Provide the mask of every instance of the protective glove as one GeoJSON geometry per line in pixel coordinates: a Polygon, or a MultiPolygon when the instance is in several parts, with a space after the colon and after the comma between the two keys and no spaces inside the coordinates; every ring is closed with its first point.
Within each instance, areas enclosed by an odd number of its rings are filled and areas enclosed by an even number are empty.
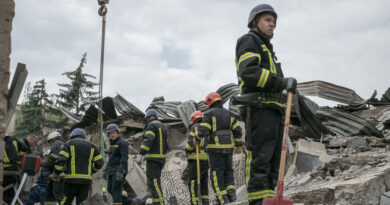
{"type": "Polygon", "coordinates": [[[281,79],[280,88],[283,89],[287,89],[285,90],[290,91],[294,93],[295,93],[297,86],[297,80],[295,78],[289,77],[290,78],[285,78],[281,79]]]}
{"type": "Polygon", "coordinates": [[[123,172],[118,170],[116,173],[116,181],[123,181],[124,177],[124,173],[123,172]]]}
{"type": "Polygon", "coordinates": [[[138,154],[136,160],[137,164],[141,164],[144,158],[144,156],[140,154],[138,154]]]}
{"type": "Polygon", "coordinates": [[[234,150],[235,154],[241,154],[243,151],[243,147],[242,146],[239,146],[235,147],[235,152],[234,150]]]}

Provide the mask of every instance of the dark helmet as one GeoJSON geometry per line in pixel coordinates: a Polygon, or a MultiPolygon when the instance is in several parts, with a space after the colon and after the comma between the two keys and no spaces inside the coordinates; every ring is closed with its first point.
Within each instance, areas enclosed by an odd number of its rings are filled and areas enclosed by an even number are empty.
{"type": "Polygon", "coordinates": [[[80,137],[84,138],[86,137],[86,133],[83,129],[79,128],[74,129],[71,133],[71,136],[70,137],[72,138],[76,136],[82,136],[80,137]]]}
{"type": "Polygon", "coordinates": [[[147,111],[145,115],[145,119],[146,118],[150,116],[156,116],[154,117],[158,118],[158,115],[156,110],[154,109],[151,109],[147,110],[147,111]]]}
{"type": "Polygon", "coordinates": [[[200,111],[196,111],[191,114],[191,118],[190,119],[191,123],[194,123],[195,120],[199,118],[202,118],[203,116],[202,112],[200,111]]]}
{"type": "Polygon", "coordinates": [[[106,129],[106,132],[107,134],[112,131],[117,131],[119,134],[120,130],[118,126],[119,125],[113,124],[109,124],[106,129]]]}
{"type": "Polygon", "coordinates": [[[205,101],[208,106],[210,106],[214,103],[221,100],[221,98],[219,94],[215,92],[211,92],[213,93],[209,93],[206,97],[205,101]]]}
{"type": "Polygon", "coordinates": [[[274,9],[273,7],[268,4],[260,4],[256,6],[251,10],[251,11],[249,15],[248,22],[248,26],[250,29],[253,20],[260,14],[268,12],[268,13],[272,14],[275,18],[276,21],[277,17],[277,14],[274,9]]]}

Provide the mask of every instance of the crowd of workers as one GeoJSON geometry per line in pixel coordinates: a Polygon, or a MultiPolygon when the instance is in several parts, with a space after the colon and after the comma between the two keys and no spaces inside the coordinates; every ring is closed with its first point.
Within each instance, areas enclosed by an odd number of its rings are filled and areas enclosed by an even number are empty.
{"type": "MultiPolygon", "coordinates": [[[[281,91],[285,90],[295,92],[297,81],[293,78],[285,78],[270,41],[273,36],[277,18],[277,14],[269,4],[260,4],[252,9],[249,16],[248,23],[249,32],[238,39],[236,47],[236,62],[238,81],[240,86],[241,96],[235,100],[241,109],[239,116],[224,108],[220,95],[214,91],[207,95],[205,101],[209,109],[203,113],[199,111],[194,112],[191,116],[186,149],[188,156],[188,186],[191,200],[191,204],[210,204],[208,189],[209,179],[215,193],[217,204],[225,204],[236,201],[236,188],[234,182],[232,154],[245,152],[246,156],[246,182],[249,205],[261,205],[264,198],[274,197],[278,174],[284,121],[283,117],[285,98],[281,91]],[[238,123],[239,118],[245,122],[246,135],[244,144],[241,128],[238,123]]],[[[66,142],[59,132],[54,132],[48,135],[48,143],[52,146],[44,162],[34,188],[31,192],[27,204],[32,204],[38,202],[42,204],[71,204],[76,197],[76,204],[80,204],[87,199],[92,181],[92,175],[103,167],[104,161],[98,148],[92,143],[86,140],[86,132],[80,128],[76,128],[71,132],[69,141],[66,142]]],[[[136,158],[136,163],[141,163],[146,160],[147,185],[151,195],[150,203],[164,205],[164,198],[161,186],[161,173],[165,163],[168,147],[167,142],[168,132],[167,128],[159,119],[156,110],[150,109],[145,113],[146,126],[140,151],[136,158]]],[[[113,204],[131,203],[136,204],[145,203],[140,199],[124,200],[123,193],[124,179],[128,171],[128,144],[120,134],[120,130],[117,124],[111,124],[105,129],[110,142],[104,177],[107,181],[107,190],[111,194],[113,204]]],[[[4,170],[17,171],[22,153],[31,153],[30,146],[35,145],[37,139],[36,135],[30,135],[22,141],[10,136],[5,137],[6,144],[5,149],[4,170]]],[[[9,205],[14,195],[14,189],[8,189],[4,194],[4,201],[9,205]]],[[[17,179],[12,177],[4,177],[3,187],[15,183],[17,179]]]]}

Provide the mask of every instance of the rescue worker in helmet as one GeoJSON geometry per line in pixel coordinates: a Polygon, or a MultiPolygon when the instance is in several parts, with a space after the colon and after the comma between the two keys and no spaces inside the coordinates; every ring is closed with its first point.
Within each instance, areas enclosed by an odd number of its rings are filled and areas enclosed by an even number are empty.
{"type": "Polygon", "coordinates": [[[205,102],[209,106],[209,110],[203,113],[203,118],[201,123],[198,127],[199,134],[196,137],[197,144],[201,142],[202,138],[208,137],[207,149],[209,156],[209,162],[211,174],[211,178],[212,186],[216,194],[218,204],[225,204],[236,200],[236,194],[234,181],[233,168],[232,169],[233,162],[232,160],[234,147],[236,147],[235,153],[242,153],[242,132],[237,120],[235,114],[223,107],[223,103],[219,94],[214,91],[206,96],[205,102]]]}
{"type": "MultiPolygon", "coordinates": [[[[196,205],[198,204],[197,187],[197,166],[195,144],[194,145],[195,136],[198,135],[198,127],[202,121],[203,115],[201,111],[195,111],[191,116],[189,128],[189,133],[185,151],[188,153],[188,160],[189,176],[188,187],[190,191],[191,200],[191,204],[196,205]]],[[[208,188],[208,171],[209,167],[208,162],[208,155],[205,150],[206,145],[205,138],[202,138],[199,144],[200,173],[201,187],[201,199],[203,205],[209,205],[208,188]]]]}
{"type": "MultiPolygon", "coordinates": [[[[4,141],[5,142],[4,149],[4,157],[3,161],[4,171],[19,171],[19,166],[21,163],[21,158],[29,149],[26,144],[19,140],[15,137],[11,136],[5,136],[4,141]]],[[[13,187],[11,187],[3,191],[3,201],[7,203],[7,204],[11,204],[12,200],[13,199],[15,195],[15,191],[13,187]]],[[[2,186],[5,187],[11,184],[15,185],[18,181],[18,177],[15,175],[5,175],[3,179],[3,181],[2,186]]]]}
{"type": "Polygon", "coordinates": [[[242,104],[246,106],[241,111],[241,116],[246,122],[246,171],[246,177],[248,197],[250,205],[261,204],[264,197],[273,197],[278,175],[284,119],[284,113],[283,105],[286,101],[282,94],[283,90],[295,92],[297,84],[297,81],[293,78],[284,78],[280,64],[276,62],[276,58],[273,46],[270,42],[274,34],[274,30],[276,26],[277,14],[271,5],[265,4],[260,4],[253,8],[249,15],[248,24],[249,32],[238,39],[236,46],[236,63],[238,80],[242,99],[247,98],[252,103],[242,104]]]}
{"type": "MultiPolygon", "coordinates": [[[[59,132],[55,131],[49,134],[47,138],[48,143],[51,145],[50,151],[48,157],[48,162],[47,169],[50,173],[51,174],[54,172],[55,166],[56,161],[60,159],[60,155],[59,154],[63,147],[65,143],[63,138],[59,132]]],[[[58,178],[54,178],[55,181],[53,181],[53,174],[50,178],[48,185],[46,189],[46,197],[45,204],[49,205],[50,204],[56,204],[56,203],[61,201],[62,199],[63,185],[63,178],[62,181],[58,178]]]]}
{"type": "Polygon", "coordinates": [[[64,194],[60,204],[70,205],[76,196],[76,204],[78,205],[88,198],[89,189],[92,183],[92,175],[103,167],[104,162],[98,148],[92,143],[86,140],[86,134],[84,130],[80,128],[76,128],[71,132],[70,139],[63,147],[59,154],[60,158],[55,164],[55,174],[58,175],[62,172],[65,172],[64,194]]]}
{"type": "Polygon", "coordinates": [[[122,193],[124,181],[124,177],[126,176],[128,167],[128,152],[129,146],[127,142],[123,138],[120,134],[120,130],[117,124],[109,124],[106,129],[106,133],[110,140],[110,144],[108,158],[107,166],[105,170],[105,176],[107,176],[107,186],[108,192],[112,195],[113,203],[118,205],[122,204],[122,193]]]}
{"type": "Polygon", "coordinates": [[[161,173],[165,163],[166,158],[167,146],[167,140],[168,132],[166,127],[163,123],[158,120],[158,116],[157,111],[153,109],[150,109],[146,111],[145,117],[147,124],[146,126],[142,144],[140,148],[140,152],[137,158],[137,163],[141,163],[145,156],[147,162],[146,164],[147,184],[153,199],[152,200],[155,205],[164,205],[164,200],[161,187],[161,173]]]}

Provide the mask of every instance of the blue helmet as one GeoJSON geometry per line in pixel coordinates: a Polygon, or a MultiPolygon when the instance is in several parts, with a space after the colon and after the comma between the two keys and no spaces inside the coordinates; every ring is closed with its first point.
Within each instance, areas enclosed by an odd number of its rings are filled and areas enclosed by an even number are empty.
{"type": "Polygon", "coordinates": [[[156,116],[154,117],[158,118],[158,115],[156,110],[154,109],[151,109],[147,110],[147,111],[145,115],[145,119],[146,118],[150,116],[156,116]]]}
{"type": "Polygon", "coordinates": [[[268,13],[272,14],[275,18],[275,20],[277,19],[277,15],[273,7],[268,4],[260,4],[256,6],[251,10],[251,11],[249,15],[248,22],[248,27],[251,28],[251,25],[254,19],[260,14],[268,12],[268,13]]]}
{"type": "Polygon", "coordinates": [[[118,125],[114,124],[109,124],[106,129],[106,133],[108,133],[112,131],[117,131],[119,134],[120,130],[119,128],[118,125]]]}
{"type": "Polygon", "coordinates": [[[74,129],[71,133],[71,137],[70,135],[71,138],[77,136],[82,136],[80,137],[84,138],[86,137],[86,133],[83,129],[79,128],[74,129]]]}

